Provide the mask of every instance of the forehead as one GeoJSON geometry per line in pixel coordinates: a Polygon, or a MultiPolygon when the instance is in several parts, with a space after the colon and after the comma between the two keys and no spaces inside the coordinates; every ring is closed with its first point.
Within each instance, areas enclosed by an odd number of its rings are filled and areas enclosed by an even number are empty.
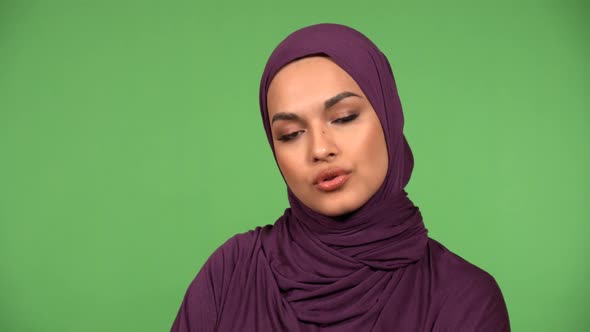
{"type": "Polygon", "coordinates": [[[364,96],[361,89],[352,77],[332,60],[330,58],[321,56],[313,56],[297,60],[288,64],[284,67],[275,75],[270,84],[267,95],[268,113],[272,114],[278,110],[295,111],[300,108],[308,108],[317,105],[323,105],[324,101],[329,98],[344,91],[354,92],[359,95],[364,96]]]}

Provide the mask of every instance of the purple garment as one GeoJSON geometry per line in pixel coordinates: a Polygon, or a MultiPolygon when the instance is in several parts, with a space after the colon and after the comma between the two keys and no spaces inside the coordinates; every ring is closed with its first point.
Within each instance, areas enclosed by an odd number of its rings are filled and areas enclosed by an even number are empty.
{"type": "Polygon", "coordinates": [[[394,79],[388,60],[370,40],[356,30],[337,24],[319,24],[298,30],[283,40],[270,56],[261,80],[260,101],[262,119],[271,148],[272,141],[266,106],[266,94],[272,78],[284,66],[294,60],[311,55],[328,55],[358,83],[378,115],[385,135],[389,156],[389,169],[383,184],[367,203],[352,213],[336,218],[321,215],[305,206],[288,190],[290,206],[275,223],[233,237],[214,252],[189,286],[171,331],[339,331],[510,331],[509,318],[502,294],[494,278],[484,271],[462,259],[428,236],[419,210],[408,197],[404,189],[410,178],[413,167],[412,153],[403,133],[403,114],[394,79]]]}

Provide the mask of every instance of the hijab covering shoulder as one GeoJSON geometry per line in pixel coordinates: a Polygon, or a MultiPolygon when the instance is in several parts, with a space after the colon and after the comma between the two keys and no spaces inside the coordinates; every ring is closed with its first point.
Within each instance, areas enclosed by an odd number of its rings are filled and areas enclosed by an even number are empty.
{"type": "Polygon", "coordinates": [[[357,82],[376,112],[383,128],[389,157],[388,172],[379,190],[359,209],[343,217],[333,218],[318,213],[305,206],[287,187],[290,206],[274,223],[233,237],[216,250],[209,258],[189,287],[172,328],[176,332],[201,331],[331,331],[338,332],[355,331],[510,331],[509,319],[502,293],[492,276],[456,255],[428,236],[419,208],[412,203],[404,189],[410,179],[414,161],[410,147],[403,133],[404,117],[393,74],[388,60],[372,41],[356,30],[340,24],[317,24],[297,30],[285,38],[272,53],[263,72],[260,87],[260,108],[262,120],[271,149],[274,153],[266,100],[268,88],[273,78],[282,67],[300,58],[317,55],[328,56],[357,82]]]}

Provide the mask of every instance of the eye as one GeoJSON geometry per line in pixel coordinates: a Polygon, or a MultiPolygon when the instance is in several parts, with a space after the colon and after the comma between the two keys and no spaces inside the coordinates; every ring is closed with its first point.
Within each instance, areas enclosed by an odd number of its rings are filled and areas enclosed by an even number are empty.
{"type": "Polygon", "coordinates": [[[344,123],[350,122],[354,120],[360,115],[355,113],[345,117],[339,118],[333,121],[333,123],[341,124],[344,123]]]}
{"type": "Polygon", "coordinates": [[[291,133],[279,136],[278,139],[280,141],[284,141],[284,142],[292,140],[296,138],[298,135],[304,131],[297,131],[291,133]]]}

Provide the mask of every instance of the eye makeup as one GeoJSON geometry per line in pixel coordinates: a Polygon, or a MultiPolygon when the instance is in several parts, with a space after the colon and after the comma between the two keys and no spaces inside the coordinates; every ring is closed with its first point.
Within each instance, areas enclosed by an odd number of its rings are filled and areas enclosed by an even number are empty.
{"type": "Polygon", "coordinates": [[[282,135],[280,135],[277,139],[284,142],[290,141],[294,139],[298,136],[303,132],[303,130],[299,130],[288,134],[282,135]]]}
{"type": "MultiPolygon", "coordinates": [[[[349,115],[338,118],[330,122],[332,123],[341,125],[352,122],[358,118],[359,114],[360,113],[356,112],[349,115]]],[[[304,130],[298,130],[286,134],[278,135],[277,141],[278,140],[284,142],[288,142],[293,140],[299,136],[300,134],[304,132],[304,130]]]]}
{"type": "Polygon", "coordinates": [[[334,123],[341,124],[350,122],[355,120],[359,115],[359,113],[352,113],[352,114],[342,117],[338,118],[331,123],[334,123]]]}

